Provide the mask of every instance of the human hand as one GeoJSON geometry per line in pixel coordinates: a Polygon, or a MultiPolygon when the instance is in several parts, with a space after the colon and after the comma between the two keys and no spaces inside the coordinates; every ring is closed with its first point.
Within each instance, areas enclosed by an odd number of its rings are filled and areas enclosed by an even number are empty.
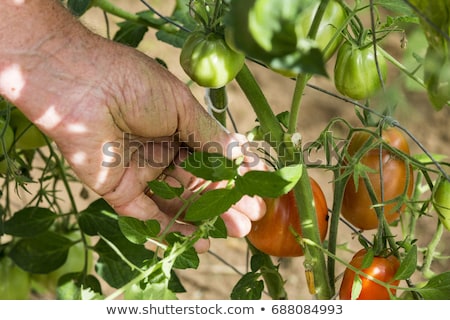
{"type": "MultiPolygon", "coordinates": [[[[183,171],[176,164],[186,155],[182,145],[187,145],[196,150],[214,147],[219,152],[230,157],[240,156],[242,137],[229,134],[213,119],[208,115],[184,84],[152,59],[134,49],[117,44],[94,35],[69,16],[62,7],[52,2],[39,1],[23,4],[33,12],[47,12],[43,17],[36,13],[33,22],[23,22],[19,16],[27,11],[18,11],[10,15],[20,20],[21,25],[10,23],[18,28],[17,37],[9,40],[9,48],[18,47],[22,51],[0,52],[3,61],[0,67],[0,94],[5,96],[21,109],[23,113],[54,141],[81,181],[105,199],[119,214],[144,219],[157,219],[164,229],[179,208],[179,203],[146,196],[144,191],[149,181],[156,179],[164,172],[168,183],[180,183],[186,188],[186,197],[204,182],[183,171]],[[30,50],[21,47],[25,42],[20,35],[32,39],[40,39],[39,46],[30,44],[30,50]],[[39,10],[31,6],[49,6],[53,7],[39,10]],[[166,170],[175,160],[174,170],[166,170]],[[55,29],[54,25],[63,26],[55,29]]],[[[250,231],[251,220],[259,219],[265,212],[264,202],[259,198],[245,197],[223,215],[230,236],[243,237],[250,231]]],[[[187,234],[193,231],[195,227],[187,224],[175,224],[172,229],[187,234]]],[[[196,247],[198,251],[205,251],[209,246],[207,241],[201,240],[196,247]]],[[[214,189],[223,186],[218,183],[208,186],[214,189]]]]}

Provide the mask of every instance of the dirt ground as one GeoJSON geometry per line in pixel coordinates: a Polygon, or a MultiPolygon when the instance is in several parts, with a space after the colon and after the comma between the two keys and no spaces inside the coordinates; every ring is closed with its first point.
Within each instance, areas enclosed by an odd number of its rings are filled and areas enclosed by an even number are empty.
{"type": "MultiPolygon", "coordinates": [[[[237,272],[243,273],[247,271],[248,252],[244,239],[229,238],[225,240],[212,240],[211,250],[215,255],[209,253],[202,255],[199,270],[189,270],[178,273],[188,292],[179,296],[180,299],[228,299],[232,288],[241,276],[237,272]]],[[[437,113],[432,109],[424,94],[404,92],[406,100],[398,109],[395,115],[402,125],[409,129],[428,151],[433,153],[450,155],[450,132],[449,127],[450,107],[437,113]]],[[[359,123],[352,105],[308,87],[304,96],[301,118],[297,126],[305,141],[314,141],[330,120],[339,116],[355,125],[359,123]]],[[[263,91],[276,112],[288,110],[294,86],[293,81],[268,71],[259,66],[250,64],[263,91]]],[[[305,286],[302,258],[280,260],[280,269],[286,281],[286,287],[290,299],[311,299],[305,286]]],[[[238,86],[233,81],[228,88],[230,110],[240,132],[246,132],[255,125],[255,116],[249,104],[238,86]]],[[[188,80],[178,63],[179,50],[157,41],[151,31],[139,49],[152,57],[164,58],[172,72],[184,81],[188,80]]],[[[90,28],[100,34],[105,35],[105,26],[102,13],[97,9],[92,9],[82,20],[90,28]]],[[[332,193],[331,174],[311,169],[310,173],[319,183],[327,196],[328,206],[332,205],[332,193]]],[[[339,240],[340,244],[348,243],[349,248],[358,248],[359,244],[348,228],[342,226],[339,240]]],[[[139,0],[112,1],[126,10],[134,12],[146,9],[139,0]]],[[[430,222],[421,226],[420,237],[426,241],[434,230],[435,222],[431,217],[430,222]]],[[[335,93],[332,81],[326,78],[312,79],[311,83],[335,93]]],[[[167,5],[173,2],[160,0],[150,2],[164,13],[168,12],[167,5]]],[[[192,90],[198,99],[203,103],[204,90],[193,85],[192,90]]],[[[449,272],[450,268],[448,264],[436,266],[437,270],[449,272]]],[[[114,22],[119,21],[110,16],[110,26],[114,32],[114,22]]],[[[417,146],[411,142],[413,154],[420,152],[417,146]]],[[[440,247],[442,251],[450,256],[450,248],[440,247]]],[[[351,253],[340,251],[341,256],[350,258],[351,253]]],[[[391,48],[395,48],[397,39],[390,42],[391,48]]],[[[442,244],[450,243],[448,234],[442,244]]],[[[331,71],[334,62],[327,64],[331,71]]],[[[342,271],[342,267],[338,264],[338,271],[342,271]]],[[[368,237],[372,236],[371,232],[366,232],[368,237]]]]}

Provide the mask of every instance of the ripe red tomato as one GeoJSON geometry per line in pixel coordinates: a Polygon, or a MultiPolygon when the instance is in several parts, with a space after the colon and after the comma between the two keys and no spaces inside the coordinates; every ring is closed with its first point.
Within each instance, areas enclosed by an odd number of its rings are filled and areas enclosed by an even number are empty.
{"type": "MultiPolygon", "coordinates": [[[[350,262],[350,265],[360,270],[366,274],[376,279],[395,286],[399,285],[399,280],[394,280],[394,276],[399,268],[400,263],[396,257],[392,255],[385,257],[375,256],[369,268],[361,269],[367,249],[362,249],[355,254],[350,262]]],[[[361,282],[361,291],[355,300],[390,300],[388,289],[363,276],[359,275],[361,282]]],[[[352,297],[352,289],[355,277],[355,272],[347,268],[344,273],[344,276],[341,285],[339,294],[340,300],[350,300],[352,297]]],[[[396,292],[395,289],[391,288],[391,292],[394,296],[396,292]]]]}
{"type": "MultiPolygon", "coordinates": [[[[384,214],[388,223],[395,221],[399,216],[405,205],[401,205],[398,201],[391,201],[395,198],[401,195],[406,191],[408,196],[411,196],[414,185],[413,172],[412,167],[407,165],[403,159],[401,159],[385,148],[382,150],[382,160],[383,188],[384,202],[390,202],[384,206],[384,214]],[[399,206],[400,210],[396,210],[399,206]]],[[[344,218],[346,219],[356,227],[363,230],[369,230],[377,228],[378,224],[378,219],[366,186],[362,177],[359,180],[357,189],[354,182],[353,176],[351,176],[348,181],[345,189],[341,212],[344,218]]],[[[367,174],[378,200],[381,202],[381,190],[379,154],[379,148],[370,150],[361,158],[360,162],[374,171],[367,174]]],[[[383,130],[382,134],[382,138],[386,143],[392,147],[409,154],[409,149],[408,142],[400,131],[393,127],[383,130]]],[[[353,136],[348,147],[348,152],[351,157],[361,148],[372,135],[366,132],[358,131],[353,136]]]]}
{"type": "MultiPolygon", "coordinates": [[[[247,237],[250,242],[258,249],[267,254],[280,257],[294,257],[303,255],[303,250],[290,230],[290,225],[301,236],[301,227],[298,214],[298,209],[293,190],[286,194],[278,198],[269,198],[265,199],[267,210],[265,215],[261,220],[253,222],[251,230],[247,237]]],[[[323,241],[326,235],[328,227],[328,210],[325,197],[319,185],[314,179],[310,178],[313,194],[321,240],[323,241]]]]}

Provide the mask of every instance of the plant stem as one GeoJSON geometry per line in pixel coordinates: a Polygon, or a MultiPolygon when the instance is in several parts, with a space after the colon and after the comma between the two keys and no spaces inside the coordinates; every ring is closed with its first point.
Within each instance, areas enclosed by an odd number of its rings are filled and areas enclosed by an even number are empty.
{"type": "Polygon", "coordinates": [[[304,251],[305,253],[305,263],[310,267],[313,272],[315,289],[318,299],[330,299],[333,295],[328,276],[325,257],[319,246],[321,246],[321,242],[315,209],[312,201],[313,197],[310,180],[307,173],[306,167],[304,164],[301,178],[295,187],[294,192],[298,208],[301,223],[302,237],[316,244],[314,247],[307,243],[304,251]]]}
{"type": "Polygon", "coordinates": [[[288,129],[288,133],[295,133],[297,129],[297,125],[299,117],[301,102],[302,97],[307,83],[310,78],[310,74],[300,74],[297,78],[291,105],[288,129]]]}
{"type": "MultiPolygon", "coordinates": [[[[343,200],[345,186],[349,178],[349,175],[343,178],[337,179],[339,176],[339,168],[334,170],[335,185],[335,189],[333,199],[333,205],[331,218],[330,225],[330,229],[328,239],[328,249],[334,256],[336,253],[339,223],[340,219],[340,212],[343,200]]],[[[330,256],[328,256],[328,275],[330,282],[331,289],[334,294],[335,291],[335,267],[336,261],[330,256]]]]}
{"type": "Polygon", "coordinates": [[[278,149],[280,142],[283,141],[283,136],[284,132],[279,122],[256,80],[247,65],[245,63],[244,66],[237,76],[236,80],[246,96],[255,112],[266,140],[270,145],[278,149]]]}
{"type": "Polygon", "coordinates": [[[133,14],[118,7],[113,4],[107,0],[93,0],[92,2],[92,6],[94,6],[98,7],[104,11],[116,16],[132,22],[143,23],[147,24],[146,23],[146,21],[142,19],[137,15],[133,14]]]}
{"type": "Polygon", "coordinates": [[[206,96],[205,100],[209,111],[212,115],[222,126],[226,127],[226,119],[227,113],[226,113],[228,106],[227,95],[225,87],[215,89],[213,88],[207,89],[206,96]]]}
{"type": "Polygon", "coordinates": [[[425,88],[425,85],[422,79],[419,78],[409,71],[409,69],[403,65],[396,59],[391,55],[383,49],[381,47],[377,47],[377,50],[389,61],[399,69],[410,78],[413,80],[422,87],[425,88]]]}
{"type": "Polygon", "coordinates": [[[436,249],[438,245],[443,234],[444,229],[443,225],[439,220],[438,223],[436,231],[434,234],[432,239],[428,245],[426,249],[425,260],[423,266],[423,275],[428,279],[429,279],[434,276],[434,272],[431,269],[431,264],[433,261],[435,254],[436,249]]]}

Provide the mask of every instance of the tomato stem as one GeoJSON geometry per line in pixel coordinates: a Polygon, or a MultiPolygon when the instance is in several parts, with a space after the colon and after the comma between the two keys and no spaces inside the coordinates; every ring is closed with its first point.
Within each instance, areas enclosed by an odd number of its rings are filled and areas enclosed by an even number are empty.
{"type": "Polygon", "coordinates": [[[317,216],[316,216],[312,190],[310,180],[308,176],[306,167],[303,163],[303,172],[301,177],[294,189],[294,192],[298,208],[299,215],[301,223],[302,237],[316,244],[315,246],[311,246],[306,242],[305,261],[313,272],[314,281],[317,297],[320,299],[331,299],[333,294],[328,276],[325,257],[319,246],[321,246],[321,241],[318,226],[317,216]]]}
{"type": "Polygon", "coordinates": [[[209,111],[212,115],[222,126],[226,127],[226,118],[228,105],[226,89],[225,87],[221,87],[216,89],[212,88],[207,89],[206,96],[206,103],[209,111]]]}
{"type": "MultiPolygon", "coordinates": [[[[330,223],[330,227],[328,239],[328,249],[333,255],[336,254],[338,234],[338,230],[340,218],[340,213],[343,200],[344,192],[346,184],[350,176],[348,175],[339,179],[337,178],[340,177],[339,168],[334,170],[335,184],[335,189],[333,197],[333,205],[330,223]]],[[[330,256],[328,256],[328,276],[330,280],[333,280],[335,277],[335,267],[336,261],[330,256]]],[[[332,292],[335,292],[335,283],[334,281],[330,281],[331,288],[332,292]]]]}
{"type": "Polygon", "coordinates": [[[277,118],[253,75],[247,65],[245,63],[243,67],[236,77],[237,82],[243,91],[250,103],[259,121],[265,139],[269,144],[277,149],[283,140],[283,136],[284,132],[277,118]]]}
{"type": "Polygon", "coordinates": [[[300,74],[297,78],[293,96],[291,106],[288,128],[288,133],[295,133],[297,130],[297,125],[299,117],[301,102],[302,97],[307,83],[310,78],[310,74],[300,74]]]}

